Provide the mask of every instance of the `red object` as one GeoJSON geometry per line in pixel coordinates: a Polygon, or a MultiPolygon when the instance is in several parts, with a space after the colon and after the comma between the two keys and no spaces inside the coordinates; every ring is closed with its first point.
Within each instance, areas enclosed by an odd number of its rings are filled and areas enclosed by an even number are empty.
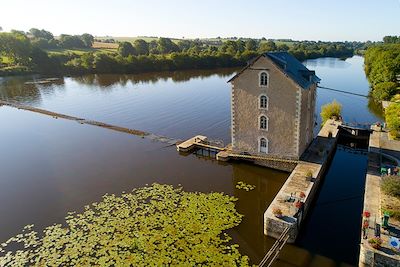
{"type": "Polygon", "coordinates": [[[300,192],[300,198],[304,198],[306,196],[304,192],[300,192]]]}
{"type": "Polygon", "coordinates": [[[369,222],[368,221],[364,221],[363,224],[363,228],[365,229],[369,227],[369,222]]]}
{"type": "Polygon", "coordinates": [[[365,211],[363,214],[364,217],[370,217],[370,212],[369,211],[365,211]]]}
{"type": "Polygon", "coordinates": [[[303,206],[303,202],[298,201],[294,203],[295,207],[297,208],[301,208],[303,206]]]}

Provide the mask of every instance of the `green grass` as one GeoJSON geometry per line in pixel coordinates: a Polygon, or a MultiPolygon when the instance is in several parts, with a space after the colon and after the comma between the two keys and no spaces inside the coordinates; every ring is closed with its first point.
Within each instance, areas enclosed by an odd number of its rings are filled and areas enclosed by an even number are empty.
{"type": "Polygon", "coordinates": [[[59,48],[61,49],[52,49],[44,50],[50,54],[55,55],[59,55],[68,53],[72,53],[78,55],[82,55],[89,52],[95,52],[112,53],[116,52],[116,49],[106,48],[101,48],[97,49],[93,48],[88,48],[70,49],[63,49],[59,48]]]}
{"type": "MultiPolygon", "coordinates": [[[[124,41],[133,43],[135,40],[140,39],[147,41],[145,42],[150,42],[154,40],[158,41],[158,37],[152,37],[138,36],[136,37],[96,37],[96,39],[101,40],[109,39],[113,39],[118,42],[124,42],[124,41]]],[[[200,40],[207,41],[211,41],[213,42],[220,41],[224,42],[229,41],[237,41],[237,39],[229,38],[200,38],[200,40]]],[[[290,47],[292,47],[295,42],[296,41],[278,41],[274,40],[274,41],[276,45],[285,44],[290,47]]],[[[182,40],[185,40],[182,38],[170,38],[173,42],[177,43],[182,40]]],[[[190,40],[195,40],[190,38],[185,38],[185,39],[190,40]]],[[[262,43],[267,42],[267,40],[263,41],[260,42],[262,43]]]]}
{"type": "MultiPolygon", "coordinates": [[[[122,42],[129,42],[133,43],[135,40],[140,39],[141,39],[147,42],[150,42],[154,40],[156,41],[159,39],[156,37],[147,37],[140,36],[136,37],[97,37],[95,38],[99,40],[110,39],[114,39],[115,41],[122,42]]],[[[177,43],[178,42],[183,39],[174,38],[170,38],[173,42],[177,43]]]]}

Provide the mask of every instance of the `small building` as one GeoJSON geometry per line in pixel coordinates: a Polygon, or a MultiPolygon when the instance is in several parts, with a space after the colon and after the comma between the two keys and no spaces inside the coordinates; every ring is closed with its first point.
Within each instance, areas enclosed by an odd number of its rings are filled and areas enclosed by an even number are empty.
{"type": "Polygon", "coordinates": [[[302,154],[313,139],[313,131],[315,120],[316,87],[320,79],[315,75],[315,71],[310,71],[292,55],[286,52],[272,52],[263,54],[254,59],[244,68],[228,81],[232,84],[231,97],[231,126],[232,150],[238,153],[246,153],[257,155],[266,155],[281,158],[299,159],[302,154]]]}

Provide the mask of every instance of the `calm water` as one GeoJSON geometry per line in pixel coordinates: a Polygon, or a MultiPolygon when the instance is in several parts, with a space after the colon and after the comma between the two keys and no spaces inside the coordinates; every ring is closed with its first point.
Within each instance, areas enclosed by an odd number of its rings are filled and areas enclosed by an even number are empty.
{"type": "Polygon", "coordinates": [[[99,201],[102,195],[109,193],[119,194],[154,182],[177,185],[181,184],[185,190],[206,192],[217,191],[238,197],[237,210],[246,216],[241,225],[232,231],[235,242],[240,244],[243,252],[257,262],[263,255],[265,249],[271,246],[271,240],[263,236],[263,213],[287,178],[288,174],[244,163],[224,164],[205,158],[199,158],[194,155],[180,156],[173,147],[157,142],[126,134],[33,113],[6,107],[0,107],[0,146],[3,150],[0,154],[0,215],[0,238],[1,242],[18,233],[24,225],[34,223],[39,230],[53,223],[62,223],[68,211],[81,211],[84,205],[99,201]],[[240,180],[257,186],[255,190],[247,192],[234,187],[240,180]]]}
{"type": "MultiPolygon", "coordinates": [[[[355,56],[346,60],[342,60],[335,58],[323,58],[305,61],[304,63],[308,68],[316,71],[316,73],[321,79],[320,85],[326,87],[347,91],[364,95],[368,95],[369,89],[369,85],[363,69],[364,60],[363,57],[355,56]]],[[[378,107],[369,101],[366,97],[357,96],[331,91],[324,89],[318,89],[317,96],[317,110],[318,122],[322,121],[321,120],[319,115],[321,106],[335,99],[343,105],[342,113],[343,119],[347,122],[356,123],[373,123],[381,120],[381,112],[378,107]]]]}
{"type": "MultiPolygon", "coordinates": [[[[179,156],[174,147],[129,135],[5,107],[0,107],[0,146],[3,150],[0,154],[0,215],[0,242],[18,233],[24,225],[34,223],[40,229],[48,225],[61,222],[68,211],[81,209],[84,205],[97,201],[106,193],[119,193],[154,182],[183,185],[186,190],[207,192],[221,191],[238,197],[237,209],[245,216],[242,224],[231,232],[236,242],[240,244],[242,251],[257,264],[274,241],[263,236],[263,213],[283,184],[288,174],[243,163],[225,164],[193,155],[179,156]],[[256,186],[255,190],[248,192],[234,188],[239,180],[256,186]]],[[[229,143],[230,121],[230,86],[226,82],[237,70],[206,71],[135,75],[92,75],[80,77],[65,77],[51,84],[41,85],[24,84],[38,77],[20,77],[0,78],[0,97],[62,113],[152,132],[175,138],[187,138],[200,133],[229,143]]],[[[296,246],[288,246],[282,251],[280,265],[284,263],[288,266],[306,266],[311,263],[326,262],[320,254],[339,262],[356,263],[358,242],[356,234],[347,238],[350,247],[331,245],[339,235],[324,233],[339,233],[344,228],[348,233],[355,230],[348,223],[358,227],[360,193],[351,191],[362,184],[363,178],[354,175],[365,165],[365,156],[353,154],[347,151],[338,151],[330,168],[313,211],[296,246]],[[353,206],[344,201],[332,208],[324,202],[356,194],[359,198],[353,206]],[[339,216],[345,208],[351,215],[345,226],[337,225],[339,216]],[[340,187],[346,179],[354,181],[347,191],[340,187]],[[344,162],[350,163],[354,171],[345,171],[344,162]],[[338,232],[330,231],[336,225],[338,232]],[[345,195],[334,196],[339,191],[345,195]]],[[[323,86],[367,94],[368,86],[362,67],[363,61],[362,57],[354,57],[345,61],[329,58],[306,61],[307,66],[316,70],[323,86]]],[[[369,107],[367,99],[323,90],[318,90],[317,107],[335,98],[344,105],[343,114],[346,121],[375,122],[378,118],[369,107]]]]}

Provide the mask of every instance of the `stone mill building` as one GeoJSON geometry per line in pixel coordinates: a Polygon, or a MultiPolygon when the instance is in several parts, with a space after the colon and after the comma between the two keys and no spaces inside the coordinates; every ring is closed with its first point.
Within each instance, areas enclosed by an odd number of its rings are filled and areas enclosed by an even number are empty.
{"type": "Polygon", "coordinates": [[[293,56],[286,52],[273,52],[263,54],[254,59],[244,68],[228,81],[232,84],[231,97],[231,126],[232,150],[238,153],[257,155],[267,155],[272,157],[298,160],[313,139],[313,135],[316,94],[317,85],[320,80],[313,71],[309,70],[293,56]]]}

